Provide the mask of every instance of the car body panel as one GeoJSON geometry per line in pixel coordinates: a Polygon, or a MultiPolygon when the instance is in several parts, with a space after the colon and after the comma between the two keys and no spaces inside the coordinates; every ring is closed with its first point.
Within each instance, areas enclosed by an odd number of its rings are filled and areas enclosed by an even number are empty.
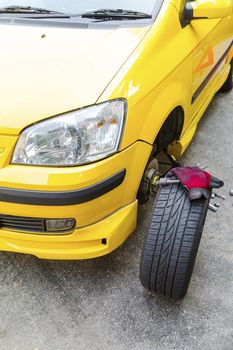
{"type": "Polygon", "coordinates": [[[229,61],[225,60],[210,82],[194,105],[191,103],[193,94],[223,53],[233,40],[232,17],[220,20],[200,20],[199,36],[194,29],[198,26],[199,19],[182,28],[179,21],[179,14],[176,8],[165,3],[153,27],[147,34],[115,78],[101,96],[99,102],[121,95],[127,99],[129,104],[129,112],[133,114],[128,116],[124,137],[122,145],[122,149],[132,143],[137,138],[153,143],[162,125],[172,110],[179,106],[183,107],[185,118],[183,132],[185,132],[214,87],[216,79],[220,78],[229,67],[229,61]],[[214,52],[214,62],[207,69],[201,69],[200,72],[195,72],[207,48],[212,45],[214,52]],[[154,134],[150,126],[154,126],[154,134]],[[200,59],[196,59],[200,53],[200,59]],[[216,38],[216,31],[219,36],[216,38]]]}
{"type": "Polygon", "coordinates": [[[136,227],[137,217],[137,201],[134,202],[104,218],[104,219],[92,225],[77,229],[70,234],[65,236],[51,235],[44,236],[27,234],[18,232],[12,232],[2,229],[1,231],[0,250],[34,255],[42,259],[51,259],[62,260],[66,259],[70,260],[81,259],[89,259],[108,254],[120,246],[133,231],[136,227]]]}
{"type": "Polygon", "coordinates": [[[151,152],[152,148],[149,144],[142,142],[137,142],[123,151],[115,155],[93,164],[78,167],[60,168],[51,168],[45,167],[9,165],[0,170],[0,183],[2,188],[9,188],[26,190],[47,191],[68,191],[86,188],[100,182],[126,168],[126,175],[123,183],[115,189],[96,199],[81,204],[66,206],[42,206],[1,202],[1,214],[8,215],[22,216],[44,218],[75,218],[77,223],[77,228],[90,225],[104,218],[119,209],[135,201],[137,193],[146,164],[151,152]]]}
{"type": "Polygon", "coordinates": [[[79,108],[94,104],[102,92],[120,68],[148,30],[147,25],[139,28],[127,28],[111,27],[96,29],[91,28],[85,29],[79,28],[75,29],[69,28],[41,28],[37,26],[0,25],[0,39],[2,43],[0,71],[1,80],[0,85],[1,94],[0,117],[0,128],[1,134],[19,134],[22,129],[40,120],[79,108]],[[15,60],[17,56],[17,65],[15,60]]]}

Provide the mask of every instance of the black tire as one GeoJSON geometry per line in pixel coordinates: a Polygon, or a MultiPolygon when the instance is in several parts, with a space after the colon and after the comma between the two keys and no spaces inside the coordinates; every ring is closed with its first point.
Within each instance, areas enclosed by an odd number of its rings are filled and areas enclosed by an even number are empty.
{"type": "Polygon", "coordinates": [[[220,91],[223,92],[228,92],[232,90],[233,88],[233,60],[231,63],[231,68],[227,79],[224,84],[221,88],[220,91]]]}
{"type": "Polygon", "coordinates": [[[175,185],[163,186],[161,187],[156,197],[149,229],[144,245],[141,261],[140,270],[140,279],[142,284],[145,288],[173,299],[178,299],[184,297],[188,289],[202,233],[207,213],[210,197],[208,200],[202,199],[190,202],[187,193],[181,184],[173,184],[175,185]]]}

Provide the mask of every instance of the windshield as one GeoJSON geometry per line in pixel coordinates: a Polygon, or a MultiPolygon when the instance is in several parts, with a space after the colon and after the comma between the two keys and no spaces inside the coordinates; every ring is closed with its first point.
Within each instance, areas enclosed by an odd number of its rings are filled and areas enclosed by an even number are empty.
{"type": "Polygon", "coordinates": [[[151,15],[156,2],[156,0],[75,0],[69,0],[71,1],[63,0],[0,0],[0,8],[2,8],[15,5],[20,6],[26,6],[37,7],[54,11],[56,11],[68,14],[79,14],[94,10],[103,9],[119,9],[119,8],[128,10],[139,11],[151,15]]]}

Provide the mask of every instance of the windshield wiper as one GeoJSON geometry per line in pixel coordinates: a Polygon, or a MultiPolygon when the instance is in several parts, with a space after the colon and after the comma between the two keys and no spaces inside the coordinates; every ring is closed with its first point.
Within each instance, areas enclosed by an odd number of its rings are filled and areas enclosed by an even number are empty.
{"type": "Polygon", "coordinates": [[[14,6],[3,7],[5,8],[0,8],[0,14],[39,14],[44,15],[42,14],[60,17],[70,18],[70,16],[64,13],[59,12],[41,8],[28,6],[12,5],[14,6]]]}
{"type": "Polygon", "coordinates": [[[98,19],[103,20],[119,20],[128,19],[126,20],[148,19],[152,18],[152,16],[146,13],[135,11],[120,9],[113,10],[111,9],[100,9],[94,11],[88,12],[81,15],[82,18],[98,19]]]}

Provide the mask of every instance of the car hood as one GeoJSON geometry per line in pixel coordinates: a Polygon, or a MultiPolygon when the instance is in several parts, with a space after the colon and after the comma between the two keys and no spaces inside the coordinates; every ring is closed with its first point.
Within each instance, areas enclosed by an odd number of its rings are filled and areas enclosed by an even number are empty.
{"type": "Polygon", "coordinates": [[[149,27],[128,28],[114,27],[80,29],[68,28],[51,28],[8,25],[0,25],[1,54],[0,59],[0,89],[1,93],[0,112],[0,124],[1,134],[17,134],[25,127],[40,120],[62,113],[95,103],[101,94],[149,29],[149,27]]]}

